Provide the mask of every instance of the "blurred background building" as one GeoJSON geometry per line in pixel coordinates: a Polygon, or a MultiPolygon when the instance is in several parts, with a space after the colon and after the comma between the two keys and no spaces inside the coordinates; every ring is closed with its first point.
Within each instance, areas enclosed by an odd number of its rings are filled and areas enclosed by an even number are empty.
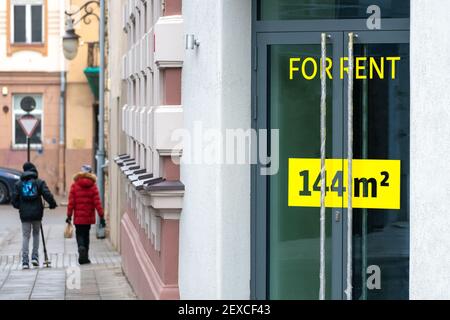
{"type": "Polygon", "coordinates": [[[26,160],[26,138],[16,121],[25,113],[20,104],[33,104],[36,108],[30,113],[41,121],[31,140],[32,147],[31,160],[38,166],[42,178],[46,179],[52,191],[64,195],[74,175],[83,163],[94,164],[95,134],[97,120],[95,116],[98,97],[98,85],[87,77],[95,76],[95,69],[98,65],[98,21],[93,17],[91,25],[80,24],[75,27],[82,38],[79,55],[73,60],[67,63],[63,55],[62,38],[65,32],[66,10],[75,10],[83,1],[79,0],[66,1],[44,0],[6,0],[0,2],[0,82],[1,90],[0,103],[1,107],[0,124],[0,166],[19,169],[26,160]]]}
{"type": "Polygon", "coordinates": [[[74,28],[76,33],[80,36],[79,47],[76,57],[72,60],[67,60],[67,84],[66,103],[67,107],[66,118],[66,184],[69,188],[74,174],[78,172],[82,164],[91,164],[94,169],[96,166],[95,153],[98,143],[98,126],[99,74],[99,6],[94,3],[90,5],[88,10],[92,10],[93,14],[83,19],[82,18],[85,13],[83,8],[80,13],[78,10],[87,2],[84,0],[66,0],[66,11],[72,13],[76,13],[72,18],[75,22],[74,28]]]}
{"type": "Polygon", "coordinates": [[[181,104],[181,74],[184,54],[183,41],[183,19],[181,13],[181,0],[147,1],[143,0],[121,1],[113,0],[108,2],[109,22],[109,68],[108,72],[109,102],[109,143],[109,204],[111,240],[121,251],[124,271],[136,292],[141,298],[154,299],[170,299],[179,298],[178,281],[178,254],[179,222],[184,186],[180,181],[179,165],[172,161],[172,155],[179,158],[181,152],[171,138],[172,131],[182,127],[183,108],[181,104]],[[121,154],[128,159],[118,159],[121,154]]]}
{"type": "Polygon", "coordinates": [[[26,161],[26,138],[17,121],[25,112],[21,107],[22,100],[34,104],[36,108],[30,113],[40,120],[39,126],[31,139],[32,149],[31,160],[37,164],[41,175],[46,180],[53,191],[63,191],[64,179],[64,146],[60,142],[61,124],[61,110],[66,107],[61,98],[64,94],[64,86],[66,67],[61,48],[61,38],[64,32],[64,3],[58,1],[36,0],[5,0],[0,3],[0,80],[2,91],[0,102],[2,110],[0,118],[0,125],[2,129],[0,133],[0,166],[21,169],[22,164],[26,161]]]}

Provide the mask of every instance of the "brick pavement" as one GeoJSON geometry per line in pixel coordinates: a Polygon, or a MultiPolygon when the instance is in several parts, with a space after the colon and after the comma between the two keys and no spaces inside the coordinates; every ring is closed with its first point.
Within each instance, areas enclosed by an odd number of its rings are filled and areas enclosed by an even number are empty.
{"type": "Polygon", "coordinates": [[[44,226],[48,253],[53,267],[49,269],[42,267],[44,256],[41,242],[40,267],[27,270],[22,270],[20,255],[22,240],[20,226],[2,232],[0,239],[0,300],[106,300],[137,299],[132,290],[121,269],[121,256],[113,250],[108,240],[98,240],[95,236],[95,226],[91,232],[91,239],[90,258],[93,264],[86,266],[78,266],[77,261],[78,257],[75,236],[71,239],[63,239],[64,223],[44,226]]]}

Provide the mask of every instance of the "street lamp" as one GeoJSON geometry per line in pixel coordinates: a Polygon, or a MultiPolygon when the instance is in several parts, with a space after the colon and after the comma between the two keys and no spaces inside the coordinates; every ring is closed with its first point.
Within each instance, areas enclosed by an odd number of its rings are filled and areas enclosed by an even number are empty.
{"type": "MultiPolygon", "coordinates": [[[[91,23],[90,17],[94,16],[98,19],[99,23],[100,54],[99,95],[98,134],[98,148],[96,153],[97,171],[97,182],[102,203],[104,206],[104,180],[103,171],[105,163],[104,123],[105,109],[104,111],[105,101],[105,87],[104,89],[105,78],[105,0],[91,0],[82,5],[79,9],[73,12],[64,12],[68,18],[66,26],[66,33],[63,37],[63,46],[64,56],[69,60],[74,59],[77,55],[80,37],[75,32],[74,28],[78,23],[82,21],[87,25],[91,23]],[[100,16],[95,13],[95,5],[100,9],[100,16]],[[80,17],[76,21],[72,18],[76,16],[80,17]]],[[[104,228],[100,228],[100,221],[97,216],[97,238],[105,238],[104,228]]]]}
{"type": "Polygon", "coordinates": [[[74,29],[73,21],[72,19],[68,19],[67,21],[66,32],[63,37],[63,52],[66,59],[71,60],[72,60],[77,56],[79,44],[79,40],[80,36],[76,33],[74,29]]]}
{"type": "MultiPolygon", "coordinates": [[[[100,2],[96,0],[91,0],[82,5],[80,8],[73,12],[65,12],[66,16],[68,17],[66,23],[66,32],[63,38],[63,50],[65,58],[69,60],[73,60],[76,56],[78,52],[79,42],[80,37],[75,31],[74,26],[82,21],[88,26],[91,22],[90,16],[95,16],[100,22],[101,18],[95,12],[94,6],[100,7],[101,10],[104,10],[100,2]],[[76,16],[80,17],[76,20],[72,19],[76,16]]],[[[102,34],[99,35],[102,37],[102,34]]]]}

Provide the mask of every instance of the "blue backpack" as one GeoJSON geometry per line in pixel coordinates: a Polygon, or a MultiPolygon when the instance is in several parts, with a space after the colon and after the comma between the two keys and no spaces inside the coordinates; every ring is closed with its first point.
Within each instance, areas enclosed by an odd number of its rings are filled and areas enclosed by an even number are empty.
{"type": "Polygon", "coordinates": [[[21,198],[25,200],[34,200],[38,198],[39,197],[38,186],[36,180],[32,179],[33,180],[24,181],[22,182],[21,191],[21,198]]]}

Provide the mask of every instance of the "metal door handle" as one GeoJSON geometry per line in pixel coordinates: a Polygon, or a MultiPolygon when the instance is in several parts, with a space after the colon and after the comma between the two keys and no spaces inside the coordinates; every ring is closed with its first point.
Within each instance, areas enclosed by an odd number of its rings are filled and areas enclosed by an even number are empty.
{"type": "Polygon", "coordinates": [[[321,157],[321,170],[320,174],[321,182],[320,213],[320,264],[319,281],[320,279],[319,296],[319,300],[325,300],[325,289],[326,285],[325,272],[325,242],[326,232],[325,228],[326,210],[325,204],[326,188],[326,116],[327,110],[326,105],[327,89],[326,85],[327,79],[326,70],[327,50],[327,39],[331,37],[325,33],[321,33],[321,88],[320,111],[320,127],[321,145],[320,149],[321,157]]]}
{"type": "Polygon", "coordinates": [[[347,199],[347,282],[347,286],[345,293],[348,300],[352,300],[352,226],[353,216],[352,197],[353,193],[352,184],[353,179],[352,172],[353,150],[353,97],[354,75],[354,42],[355,34],[351,32],[347,35],[349,36],[348,45],[348,63],[349,61],[348,70],[348,106],[347,139],[347,159],[348,163],[347,172],[348,178],[347,182],[348,186],[347,199]]]}

